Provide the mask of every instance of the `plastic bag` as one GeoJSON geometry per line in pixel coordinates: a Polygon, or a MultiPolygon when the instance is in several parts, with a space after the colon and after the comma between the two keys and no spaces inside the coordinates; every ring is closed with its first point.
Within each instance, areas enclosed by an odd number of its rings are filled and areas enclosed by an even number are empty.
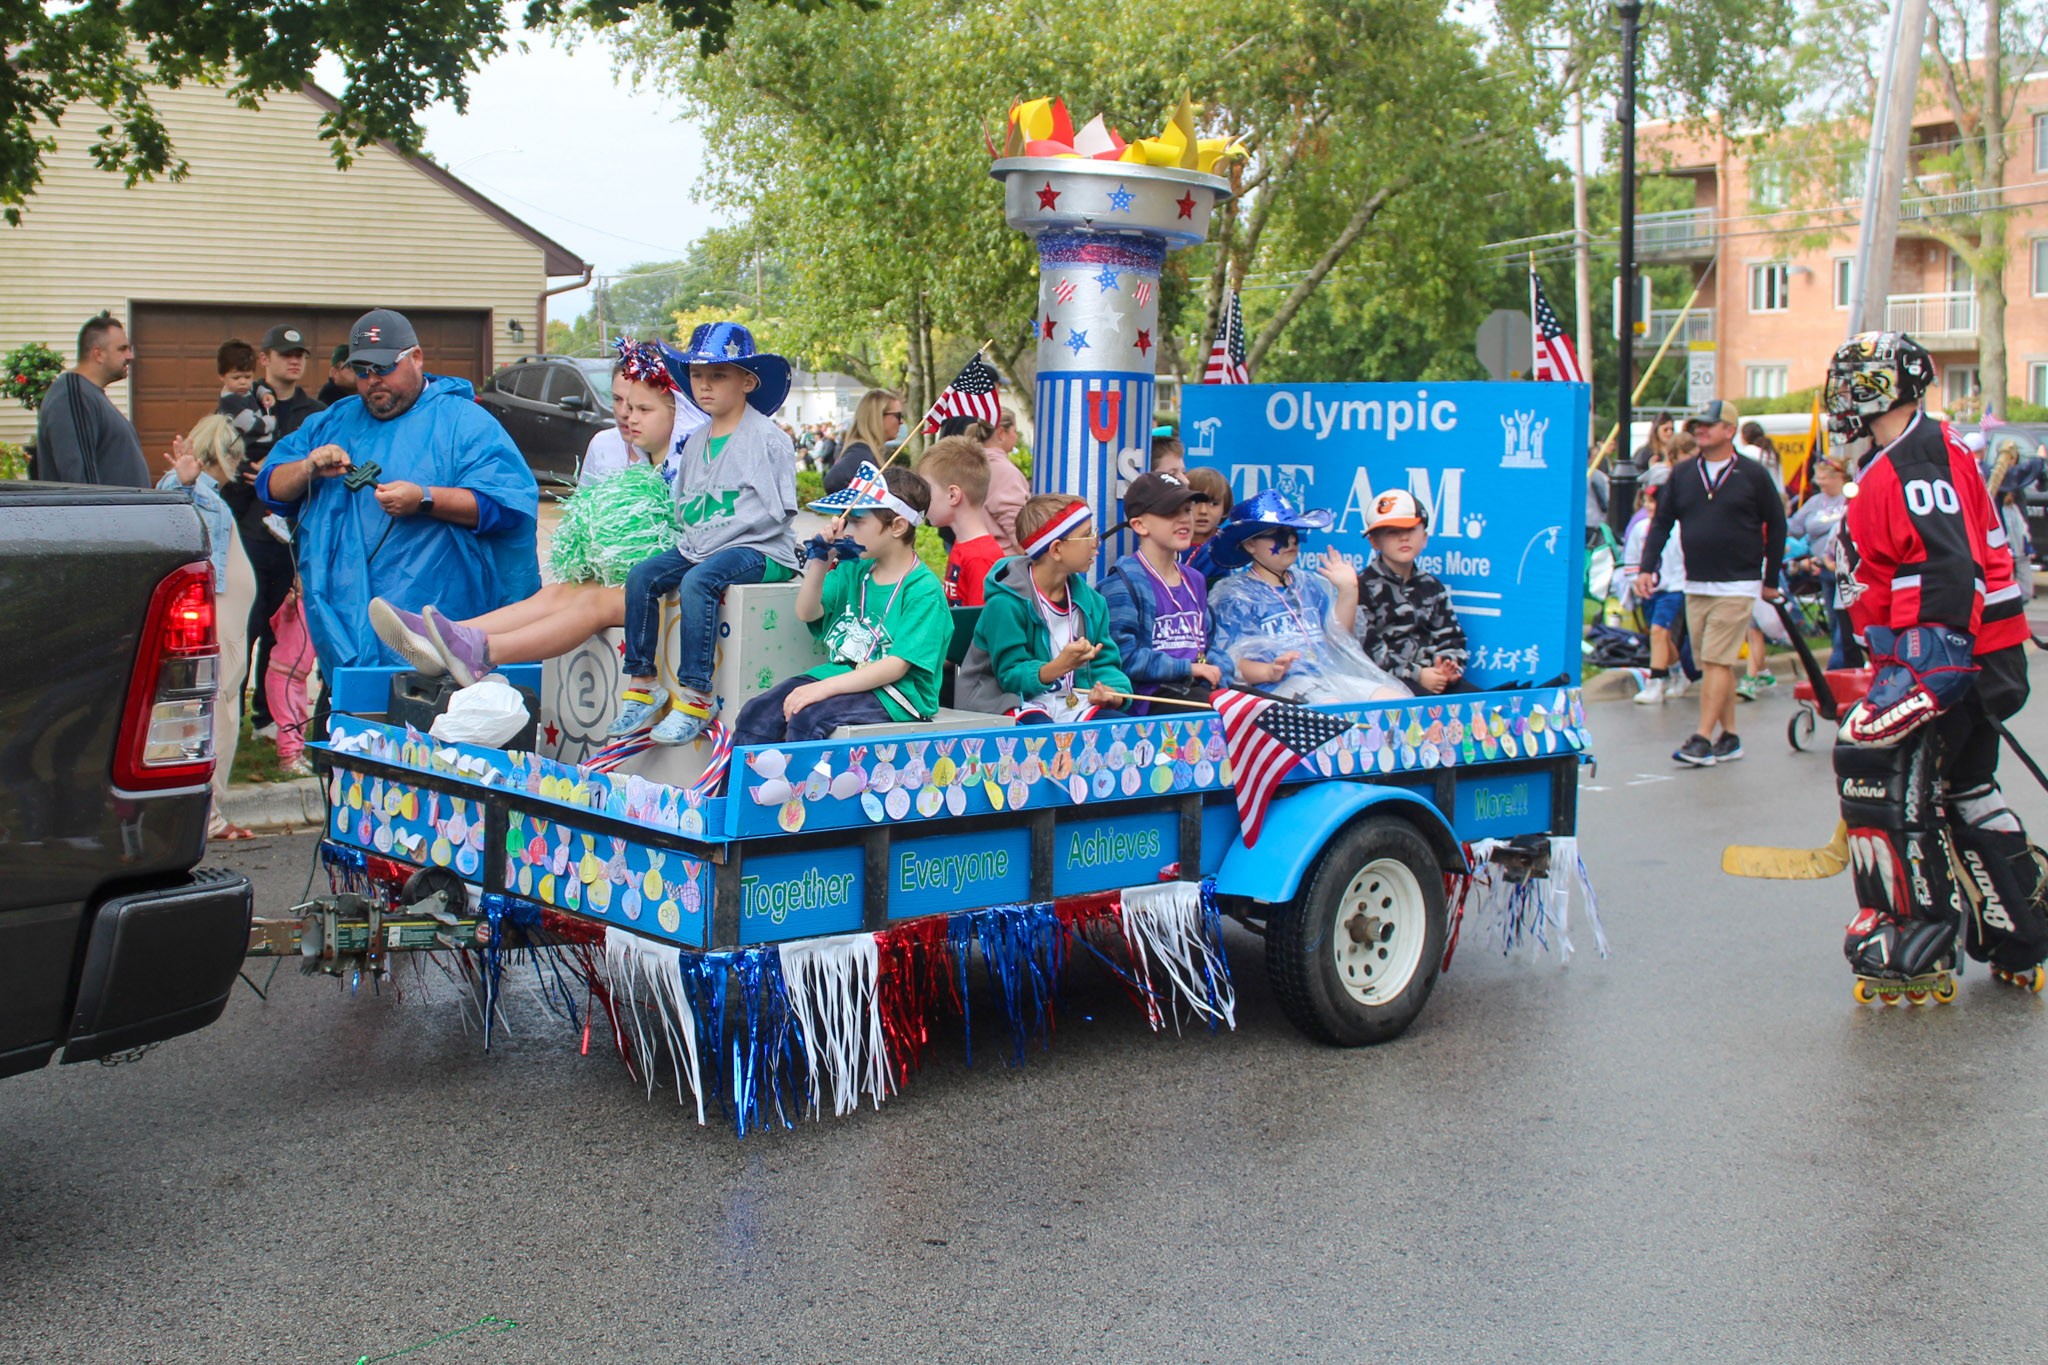
{"type": "Polygon", "coordinates": [[[446,742],[465,742],[498,749],[521,732],[529,718],[524,700],[502,675],[493,673],[469,687],[461,689],[450,698],[446,711],[435,719],[430,728],[431,737],[446,742]]]}

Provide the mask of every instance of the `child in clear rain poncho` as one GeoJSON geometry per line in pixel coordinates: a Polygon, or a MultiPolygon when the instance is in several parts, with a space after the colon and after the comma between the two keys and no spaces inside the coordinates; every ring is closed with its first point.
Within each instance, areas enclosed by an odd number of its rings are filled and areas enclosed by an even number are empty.
{"type": "Polygon", "coordinates": [[[1241,675],[1253,680],[1276,665],[1284,669],[1275,681],[1260,683],[1261,690],[1304,704],[1350,703],[1406,697],[1411,692],[1369,661],[1353,636],[1358,599],[1357,572],[1332,549],[1311,562],[1314,570],[1296,567],[1303,533],[1329,530],[1333,517],[1325,510],[1299,511],[1278,491],[1267,490],[1238,505],[1204,550],[1211,564],[1232,571],[1211,587],[1209,597],[1216,649],[1228,656],[1241,675]]]}

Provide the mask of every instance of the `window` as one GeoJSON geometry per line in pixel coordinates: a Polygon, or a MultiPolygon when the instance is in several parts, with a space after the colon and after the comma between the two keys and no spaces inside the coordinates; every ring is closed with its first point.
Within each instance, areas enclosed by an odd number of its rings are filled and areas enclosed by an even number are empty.
{"type": "Polygon", "coordinates": [[[1952,406],[1981,392],[1980,372],[1978,366],[1949,366],[1943,376],[1943,391],[1946,405],[1952,406]]]}
{"type": "Polygon", "coordinates": [[[581,397],[588,403],[589,396],[580,374],[574,366],[566,364],[555,364],[544,367],[548,376],[545,401],[558,404],[564,399],[573,395],[581,397]]]}
{"type": "Polygon", "coordinates": [[[1788,390],[1789,365],[1781,364],[1747,365],[1745,395],[1751,398],[1782,398],[1788,390]]]}
{"type": "Polygon", "coordinates": [[[2048,406],[2048,363],[2034,362],[2028,365],[2028,401],[2037,405],[2048,406]]]}
{"type": "Polygon", "coordinates": [[[1845,310],[1851,306],[1853,257],[1841,256],[1833,258],[1833,306],[1838,310],[1845,310]]]}
{"type": "Polygon", "coordinates": [[[1789,305],[1789,266],[1785,263],[1751,265],[1749,308],[1754,313],[1786,311],[1789,305]]]}
{"type": "Polygon", "coordinates": [[[2048,172],[2048,114],[2035,114],[2033,120],[2034,144],[2034,169],[2038,172],[2048,172]]]}
{"type": "Polygon", "coordinates": [[[529,365],[516,368],[501,380],[500,388],[520,398],[538,402],[543,398],[547,366],[529,365]]]}
{"type": "Polygon", "coordinates": [[[1768,209],[1782,207],[1786,201],[1788,177],[1786,164],[1780,162],[1751,163],[1751,194],[1753,202],[1759,207],[1768,209]]]}
{"type": "Polygon", "coordinates": [[[2031,293],[2036,296],[2048,296],[2048,237],[2034,239],[2031,244],[2032,266],[2031,293]]]}

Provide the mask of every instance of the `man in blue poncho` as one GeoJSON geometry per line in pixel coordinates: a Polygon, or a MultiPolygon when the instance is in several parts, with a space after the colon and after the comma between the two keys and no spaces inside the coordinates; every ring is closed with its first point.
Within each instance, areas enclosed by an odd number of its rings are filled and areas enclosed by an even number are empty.
{"type": "Polygon", "coordinates": [[[295,523],[296,551],[308,624],[323,671],[355,666],[400,665],[404,661],[382,644],[369,623],[368,602],[376,596],[413,611],[432,603],[455,618],[474,616],[523,599],[540,589],[536,544],[537,484],[500,422],[473,401],[473,386],[462,380],[428,374],[414,329],[403,314],[374,308],[351,328],[349,363],[359,378],[360,396],[343,399],[278,443],[256,483],[261,501],[295,523]],[[351,491],[341,476],[373,462],[382,469],[376,485],[351,491]]]}

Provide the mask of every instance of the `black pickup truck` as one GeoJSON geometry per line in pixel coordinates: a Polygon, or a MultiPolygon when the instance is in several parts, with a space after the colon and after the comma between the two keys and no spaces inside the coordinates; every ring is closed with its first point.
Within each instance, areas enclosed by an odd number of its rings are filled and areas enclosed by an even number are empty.
{"type": "Polygon", "coordinates": [[[0,812],[0,1077],[40,1067],[61,1049],[63,1062],[91,1061],[201,1028],[220,1016],[246,950],[252,906],[251,886],[241,875],[197,867],[204,855],[213,754],[211,718],[219,659],[206,531],[191,504],[177,494],[0,480],[0,812]]]}

